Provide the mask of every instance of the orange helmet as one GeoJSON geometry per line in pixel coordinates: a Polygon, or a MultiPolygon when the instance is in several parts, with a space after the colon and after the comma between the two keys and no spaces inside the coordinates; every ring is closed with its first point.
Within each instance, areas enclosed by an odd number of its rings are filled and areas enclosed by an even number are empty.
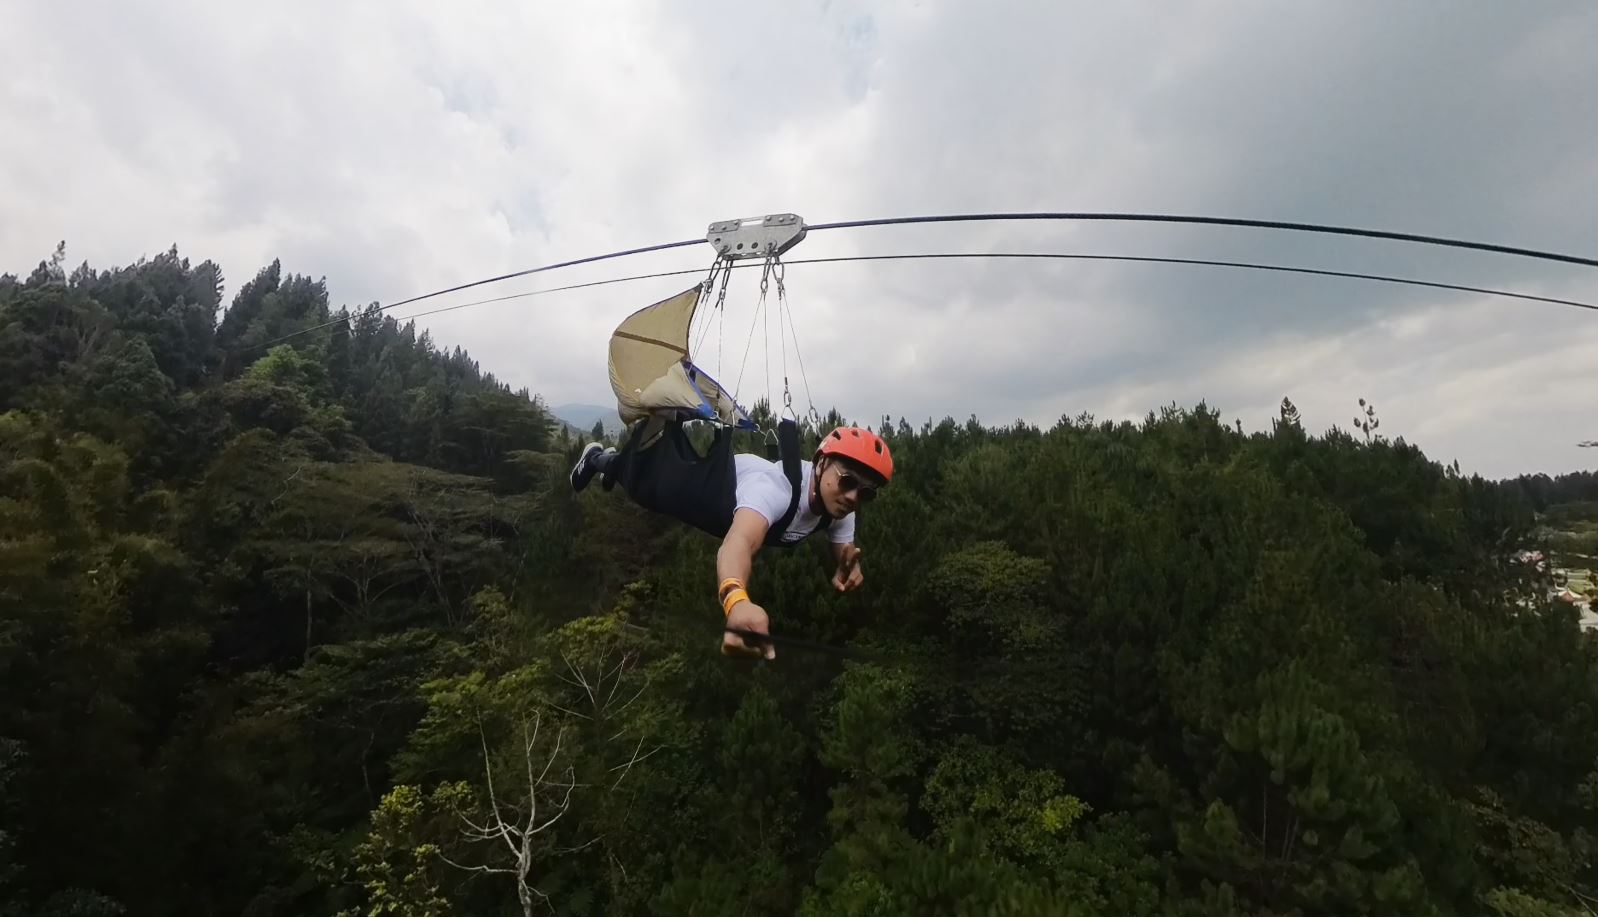
{"type": "Polygon", "coordinates": [[[886,483],[890,481],[893,473],[893,460],[886,442],[870,430],[858,427],[838,427],[824,437],[816,453],[818,458],[823,455],[835,455],[855,462],[874,472],[886,483]]]}

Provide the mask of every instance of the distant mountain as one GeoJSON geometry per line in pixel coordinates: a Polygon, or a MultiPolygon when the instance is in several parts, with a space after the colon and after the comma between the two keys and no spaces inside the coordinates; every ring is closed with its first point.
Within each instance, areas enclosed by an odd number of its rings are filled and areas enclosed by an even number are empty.
{"type": "Polygon", "coordinates": [[[619,416],[613,406],[605,406],[577,403],[571,403],[550,407],[550,413],[558,420],[573,428],[577,432],[586,433],[592,429],[596,420],[602,421],[607,434],[616,435],[623,429],[619,416]]]}

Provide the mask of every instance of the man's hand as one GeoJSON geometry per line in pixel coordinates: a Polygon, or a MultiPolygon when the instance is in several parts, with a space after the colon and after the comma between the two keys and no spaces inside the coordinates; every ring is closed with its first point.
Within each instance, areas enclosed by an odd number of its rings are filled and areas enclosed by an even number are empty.
{"type": "Polygon", "coordinates": [[[864,580],[859,564],[861,549],[852,544],[842,545],[838,555],[838,565],[831,582],[839,592],[847,592],[859,587],[864,580]]]}
{"type": "MultiPolygon", "coordinates": [[[[769,617],[764,609],[750,601],[743,601],[736,604],[726,619],[726,627],[769,635],[769,617]]],[[[748,641],[738,634],[723,632],[722,651],[723,655],[739,655],[759,657],[763,654],[766,660],[775,659],[774,647],[770,642],[748,641]]]]}

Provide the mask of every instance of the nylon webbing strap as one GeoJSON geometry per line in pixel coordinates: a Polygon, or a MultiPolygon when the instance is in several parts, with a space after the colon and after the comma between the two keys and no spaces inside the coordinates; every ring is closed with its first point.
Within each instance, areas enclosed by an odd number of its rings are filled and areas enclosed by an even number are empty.
{"type": "Polygon", "coordinates": [[[726,632],[736,634],[755,647],[768,644],[784,649],[801,650],[842,659],[870,663],[902,669],[912,667],[920,670],[922,675],[945,687],[966,686],[999,675],[1049,678],[1070,674],[1071,664],[1048,653],[1024,653],[1018,657],[975,659],[956,656],[926,657],[865,651],[780,635],[765,635],[744,629],[724,628],[726,632]]]}
{"type": "Polygon", "coordinates": [[[784,418],[778,424],[779,455],[785,477],[790,487],[790,502],[784,513],[769,526],[763,542],[766,546],[789,547],[793,546],[783,541],[783,536],[797,514],[802,489],[798,434],[796,425],[792,420],[784,418]]]}
{"type": "Polygon", "coordinates": [[[836,656],[881,662],[893,662],[892,658],[887,656],[784,635],[770,635],[740,628],[726,627],[723,632],[735,634],[751,644],[771,644],[779,648],[802,650],[836,656]]]}

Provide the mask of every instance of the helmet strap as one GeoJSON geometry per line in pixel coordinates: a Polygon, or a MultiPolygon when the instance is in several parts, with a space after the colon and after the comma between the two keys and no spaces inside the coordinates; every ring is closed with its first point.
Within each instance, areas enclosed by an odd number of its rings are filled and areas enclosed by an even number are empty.
{"type": "Polygon", "coordinates": [[[822,471],[822,462],[829,461],[825,456],[821,456],[812,466],[809,499],[809,504],[813,513],[828,520],[833,518],[827,509],[819,491],[819,484],[822,471]]]}

